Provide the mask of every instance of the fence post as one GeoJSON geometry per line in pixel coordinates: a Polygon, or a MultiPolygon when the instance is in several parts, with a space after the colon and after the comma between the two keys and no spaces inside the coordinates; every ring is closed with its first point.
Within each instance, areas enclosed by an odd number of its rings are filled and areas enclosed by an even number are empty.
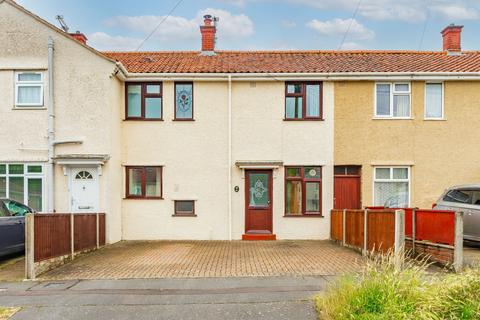
{"type": "Polygon", "coordinates": [[[395,210],[395,232],[394,255],[394,262],[396,270],[401,270],[403,264],[404,256],[405,232],[405,210],[395,210]]]}
{"type": "Polygon", "coordinates": [[[30,213],[25,216],[25,275],[26,279],[33,280],[36,278],[35,270],[34,251],[34,214],[30,213]]]}
{"type": "Polygon", "coordinates": [[[99,240],[99,213],[96,213],[96,247],[98,250],[100,246],[99,243],[100,243],[99,240]]]}
{"type": "Polygon", "coordinates": [[[463,212],[455,212],[455,229],[454,252],[454,261],[453,265],[456,272],[460,272],[462,270],[463,266],[463,212]]]}
{"type": "Polygon", "coordinates": [[[74,214],[72,213],[70,213],[70,223],[71,235],[70,239],[71,253],[71,258],[73,261],[74,257],[74,222],[74,214]]]}
{"type": "Polygon", "coordinates": [[[346,213],[347,209],[343,209],[342,216],[342,245],[345,246],[346,242],[346,213]]]}
{"type": "Polygon", "coordinates": [[[412,255],[415,256],[416,234],[416,208],[413,208],[412,211],[412,255]]]}
{"type": "Polygon", "coordinates": [[[364,211],[364,232],[363,247],[362,254],[365,255],[367,254],[368,250],[368,211],[370,210],[366,209],[364,211]]]}

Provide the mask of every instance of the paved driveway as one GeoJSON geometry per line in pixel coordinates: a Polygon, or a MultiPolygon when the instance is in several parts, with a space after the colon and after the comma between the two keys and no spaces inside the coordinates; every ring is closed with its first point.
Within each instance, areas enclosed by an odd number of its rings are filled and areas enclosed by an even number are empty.
{"type": "Polygon", "coordinates": [[[79,258],[40,277],[44,279],[112,279],[143,278],[172,278],[225,277],[327,275],[334,275],[347,272],[357,271],[363,263],[363,258],[357,253],[349,249],[341,247],[329,241],[265,241],[261,242],[235,241],[128,241],[115,244],[79,258]]]}

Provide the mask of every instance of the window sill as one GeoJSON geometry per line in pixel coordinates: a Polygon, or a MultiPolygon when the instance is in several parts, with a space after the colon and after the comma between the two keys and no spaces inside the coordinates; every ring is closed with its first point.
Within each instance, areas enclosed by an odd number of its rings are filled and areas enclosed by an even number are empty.
{"type": "Polygon", "coordinates": [[[310,118],[298,119],[294,119],[284,118],[283,121],[300,121],[298,122],[305,121],[325,121],[325,119],[319,118],[310,118]]]}
{"type": "Polygon", "coordinates": [[[286,214],[282,217],[287,218],[324,218],[324,216],[319,214],[311,214],[293,215],[288,215],[286,214]]]}
{"type": "Polygon", "coordinates": [[[134,121],[132,122],[137,121],[165,121],[162,119],[153,119],[137,118],[126,118],[122,120],[125,121],[134,121]]]}
{"type": "Polygon", "coordinates": [[[46,107],[42,105],[43,106],[15,106],[11,109],[14,110],[47,110],[47,108],[46,107]]]}
{"type": "Polygon", "coordinates": [[[196,120],[194,119],[172,119],[172,121],[185,122],[193,122],[196,120]]]}
{"type": "Polygon", "coordinates": [[[425,118],[422,120],[427,121],[447,121],[447,119],[443,118],[425,118]]]}
{"type": "Polygon", "coordinates": [[[173,214],[172,217],[197,217],[197,215],[195,214],[173,214]]]}
{"type": "Polygon", "coordinates": [[[414,120],[414,118],[412,117],[373,117],[372,120],[414,120]]]}
{"type": "Polygon", "coordinates": [[[164,200],[164,198],[162,197],[124,197],[123,200],[164,200]]]}

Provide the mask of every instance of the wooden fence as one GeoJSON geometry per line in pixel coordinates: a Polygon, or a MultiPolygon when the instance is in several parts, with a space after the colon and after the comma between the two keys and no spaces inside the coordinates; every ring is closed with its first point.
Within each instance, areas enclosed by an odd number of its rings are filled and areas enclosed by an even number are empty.
{"type": "Polygon", "coordinates": [[[390,250],[399,252],[402,248],[405,235],[404,232],[404,210],[388,210],[384,209],[366,210],[331,210],[331,239],[339,242],[343,245],[361,250],[365,254],[370,251],[378,251],[384,253],[390,250]]]}
{"type": "Polygon", "coordinates": [[[424,210],[414,208],[398,209],[386,209],[382,207],[373,207],[363,210],[331,210],[331,239],[339,242],[343,245],[359,249],[364,253],[371,251],[379,251],[384,253],[390,250],[403,252],[401,248],[405,248],[414,255],[426,255],[431,260],[453,266],[456,271],[461,270],[463,263],[463,214],[459,212],[436,210],[424,210]]]}
{"type": "Polygon", "coordinates": [[[97,249],[101,246],[105,245],[105,213],[81,214],[45,214],[30,214],[26,216],[25,233],[26,259],[26,279],[33,279],[39,274],[46,271],[68,259],[74,259],[75,254],[90,250],[97,249]]]}

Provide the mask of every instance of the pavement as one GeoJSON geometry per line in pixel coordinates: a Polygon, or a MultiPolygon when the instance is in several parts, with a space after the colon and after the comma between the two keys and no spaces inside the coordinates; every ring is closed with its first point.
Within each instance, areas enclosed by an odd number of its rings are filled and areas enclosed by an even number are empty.
{"type": "Polygon", "coordinates": [[[10,319],[41,320],[114,319],[118,320],[129,319],[174,319],[178,320],[209,319],[215,320],[220,319],[317,319],[312,299],[317,293],[323,291],[329,283],[334,280],[333,276],[286,276],[280,277],[201,278],[175,279],[84,280],[47,281],[39,282],[20,282],[0,283],[0,306],[23,308],[10,319]]]}

